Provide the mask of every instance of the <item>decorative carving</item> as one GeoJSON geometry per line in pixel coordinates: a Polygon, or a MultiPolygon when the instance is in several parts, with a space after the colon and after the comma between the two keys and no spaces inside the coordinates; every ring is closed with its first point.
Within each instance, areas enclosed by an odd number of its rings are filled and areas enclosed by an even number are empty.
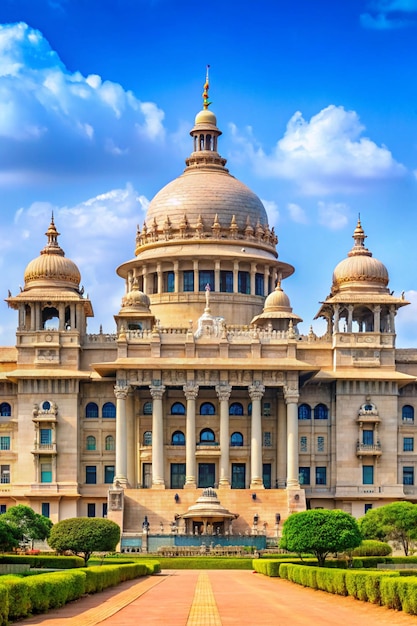
{"type": "Polygon", "coordinates": [[[184,383],[183,389],[185,396],[187,400],[194,400],[196,399],[198,395],[199,387],[194,381],[188,381],[185,385],[184,383]]]}
{"type": "Polygon", "coordinates": [[[224,384],[222,383],[216,386],[216,392],[220,401],[220,402],[229,400],[231,394],[232,388],[229,384],[224,384]]]}
{"type": "Polygon", "coordinates": [[[130,386],[126,384],[127,385],[120,385],[120,384],[114,386],[114,393],[116,398],[119,399],[126,399],[127,396],[130,389],[130,386]]]}
{"type": "Polygon", "coordinates": [[[248,386],[248,390],[251,400],[261,400],[265,392],[265,386],[259,381],[254,381],[253,383],[248,386]]]}
{"type": "Polygon", "coordinates": [[[153,399],[156,400],[162,400],[162,398],[166,388],[164,385],[149,385],[150,392],[153,399]]]}

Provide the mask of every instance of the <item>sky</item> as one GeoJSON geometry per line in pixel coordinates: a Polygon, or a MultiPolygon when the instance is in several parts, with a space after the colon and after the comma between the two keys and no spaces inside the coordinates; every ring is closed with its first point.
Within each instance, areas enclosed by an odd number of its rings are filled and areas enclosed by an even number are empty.
{"type": "MultiPolygon", "coordinates": [[[[91,299],[96,316],[88,324],[88,332],[115,332],[114,315],[119,312],[125,284],[114,268],[133,257],[137,224],[142,225],[150,199],[166,184],[182,173],[192,145],[189,131],[201,107],[206,68],[210,64],[210,99],[220,130],[219,151],[231,173],[251,188],[263,201],[279,239],[279,259],[294,266],[296,272],[282,284],[295,313],[304,319],[299,331],[323,333],[324,325],[313,319],[330,290],[333,270],[353,246],[352,236],[359,214],[371,253],[388,267],[391,290],[412,302],[397,313],[397,347],[417,347],[417,0],[210,0],[0,0],[0,292],[18,294],[27,264],[40,254],[53,211],[62,249],[79,266],[85,291],[91,299]]],[[[14,345],[18,313],[0,304],[0,345],[14,345]]]]}

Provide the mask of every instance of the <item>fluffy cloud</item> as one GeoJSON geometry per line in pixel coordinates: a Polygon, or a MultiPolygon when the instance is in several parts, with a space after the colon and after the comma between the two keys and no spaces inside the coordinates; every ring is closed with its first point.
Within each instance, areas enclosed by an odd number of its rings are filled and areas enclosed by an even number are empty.
{"type": "Polygon", "coordinates": [[[0,172],[0,185],[14,184],[16,180],[47,179],[54,176],[90,175],[99,172],[113,171],[118,168],[125,172],[131,172],[140,165],[147,169],[155,163],[151,157],[160,151],[160,144],[165,140],[164,113],[153,102],[142,102],[120,85],[95,75],[84,77],[81,73],[68,71],[58,56],[40,32],[23,23],[0,25],[0,150],[8,155],[7,164],[3,162],[0,172]]]}
{"type": "Polygon", "coordinates": [[[295,203],[288,203],[287,208],[288,212],[290,216],[290,219],[296,223],[303,224],[307,224],[309,220],[308,219],[306,213],[302,207],[295,203]]]}
{"type": "Polygon", "coordinates": [[[402,28],[415,25],[417,22],[417,0],[372,0],[367,4],[368,12],[361,14],[360,19],[361,25],[366,28],[381,30],[386,30],[402,28]]]}
{"type": "Polygon", "coordinates": [[[249,139],[243,142],[235,129],[234,140],[244,147],[246,158],[253,162],[253,166],[260,176],[281,178],[293,181],[304,194],[319,195],[341,192],[347,193],[357,192],[376,182],[400,177],[406,174],[406,168],[395,161],[390,151],[384,146],[379,146],[363,134],[365,129],[355,111],[347,111],[341,106],[330,105],[312,117],[309,121],[305,120],[300,112],[296,112],[288,122],[285,134],[277,143],[273,151],[269,154],[249,139]]]}
{"type": "Polygon", "coordinates": [[[319,223],[332,230],[338,230],[344,227],[348,223],[349,211],[349,207],[344,203],[328,202],[318,201],[319,223]]]}
{"type": "Polygon", "coordinates": [[[270,226],[276,226],[279,222],[279,212],[278,207],[275,201],[266,200],[262,199],[262,202],[265,207],[268,217],[268,222],[270,226]]]}

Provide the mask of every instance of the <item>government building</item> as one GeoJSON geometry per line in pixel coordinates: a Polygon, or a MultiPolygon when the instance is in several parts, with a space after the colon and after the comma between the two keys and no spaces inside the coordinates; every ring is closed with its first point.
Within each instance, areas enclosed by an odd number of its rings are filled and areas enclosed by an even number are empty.
{"type": "Polygon", "coordinates": [[[135,255],[116,269],[126,288],[111,333],[89,334],[87,322],[93,315],[93,303],[85,296],[78,267],[63,252],[54,218],[47,229],[45,244],[38,257],[27,262],[23,287],[7,297],[6,304],[16,312],[17,329],[13,347],[0,347],[0,512],[15,504],[25,504],[56,521],[75,516],[108,517],[118,522],[123,532],[122,546],[139,546],[145,532],[163,536],[278,536],[281,524],[291,512],[312,508],[340,508],[359,518],[370,508],[404,499],[417,502],[415,430],[417,350],[395,348],[397,312],[409,302],[393,293],[386,266],[371,255],[361,221],[352,225],[353,243],[347,241],[337,268],[329,268],[330,294],[320,303],[316,317],[325,319],[325,335],[299,334],[300,316],[292,308],[283,283],[295,270],[278,257],[277,238],[261,200],[246,186],[231,175],[218,149],[221,133],[209,104],[206,82],[202,106],[191,131],[191,150],[184,172],[158,192],[149,205],[145,221],[131,237],[135,255]]]}

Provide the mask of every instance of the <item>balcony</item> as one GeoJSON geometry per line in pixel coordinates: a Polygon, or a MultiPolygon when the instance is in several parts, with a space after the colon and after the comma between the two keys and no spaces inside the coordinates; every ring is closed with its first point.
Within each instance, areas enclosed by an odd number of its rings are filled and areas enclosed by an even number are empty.
{"type": "Polygon", "coordinates": [[[32,454],[39,454],[55,455],[57,454],[57,450],[56,443],[42,443],[34,442],[33,447],[31,451],[32,454]]]}
{"type": "Polygon", "coordinates": [[[217,442],[206,442],[201,443],[197,443],[196,448],[196,457],[205,457],[209,456],[211,457],[216,456],[220,456],[220,444],[217,442]]]}
{"type": "Polygon", "coordinates": [[[357,442],[356,454],[359,458],[363,456],[380,456],[382,453],[381,443],[379,441],[373,444],[368,444],[357,442]]]}

